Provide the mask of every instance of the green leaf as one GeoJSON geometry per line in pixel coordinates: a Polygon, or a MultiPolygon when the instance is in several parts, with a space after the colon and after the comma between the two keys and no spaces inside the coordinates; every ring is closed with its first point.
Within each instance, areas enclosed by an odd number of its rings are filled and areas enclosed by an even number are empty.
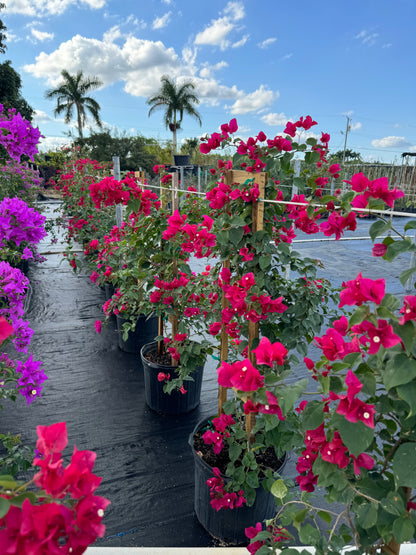
{"type": "Polygon", "coordinates": [[[387,390],[390,390],[391,388],[411,382],[414,377],[416,377],[416,360],[410,358],[403,353],[399,353],[387,362],[383,375],[383,382],[387,390]]]}
{"type": "Polygon", "coordinates": [[[302,431],[305,432],[308,430],[313,430],[322,424],[323,420],[323,414],[324,404],[320,401],[315,400],[308,402],[302,414],[302,431]]]}
{"type": "Polygon", "coordinates": [[[339,431],[342,440],[350,452],[356,457],[367,449],[371,444],[374,438],[374,429],[367,426],[361,421],[355,423],[347,421],[343,415],[335,414],[331,421],[335,428],[339,431]]]}
{"type": "Polygon", "coordinates": [[[240,445],[236,444],[232,444],[229,449],[229,457],[232,462],[234,462],[239,458],[242,451],[242,449],[240,445]]]}
{"type": "Polygon", "coordinates": [[[405,348],[408,352],[412,352],[413,345],[415,338],[415,327],[413,322],[408,321],[401,325],[395,322],[393,325],[393,328],[395,332],[403,341],[405,348]]]}
{"type": "Polygon", "coordinates": [[[385,222],[381,220],[378,220],[372,224],[369,230],[369,233],[373,243],[375,239],[382,234],[392,227],[390,222],[385,222]]]}
{"type": "Polygon", "coordinates": [[[416,459],[416,443],[404,443],[399,446],[394,455],[392,468],[395,481],[397,487],[402,486],[413,488],[416,488],[416,467],[415,463],[416,459]]]}
{"type": "Polygon", "coordinates": [[[250,487],[255,489],[259,487],[259,484],[258,473],[254,471],[250,471],[252,472],[248,472],[246,476],[246,482],[250,487]]]}
{"type": "Polygon", "coordinates": [[[407,418],[416,415],[416,382],[412,382],[405,385],[397,387],[396,391],[400,398],[408,404],[410,408],[410,412],[407,418]]]}
{"type": "Polygon", "coordinates": [[[381,499],[381,507],[386,511],[391,514],[399,516],[402,515],[405,510],[404,502],[402,498],[398,492],[390,491],[385,499],[381,499]]]}
{"type": "Polygon", "coordinates": [[[321,510],[317,512],[317,515],[328,524],[331,524],[332,518],[330,514],[326,511],[321,510]]]}
{"type": "Polygon", "coordinates": [[[14,506],[22,507],[23,502],[27,497],[33,505],[36,501],[36,496],[35,492],[27,491],[17,496],[10,499],[10,504],[14,506]]]}
{"type": "Polygon", "coordinates": [[[416,267],[412,267],[403,271],[399,276],[400,282],[403,284],[401,285],[405,285],[408,280],[416,271],[416,267]]]}
{"type": "Polygon", "coordinates": [[[416,229],[416,220],[412,219],[414,220],[411,220],[405,224],[404,230],[407,231],[410,229],[416,229]]]}
{"type": "Polygon", "coordinates": [[[398,543],[402,543],[411,540],[415,531],[415,528],[408,516],[402,516],[394,521],[392,530],[395,539],[398,543]]]}
{"type": "Polygon", "coordinates": [[[368,529],[375,525],[377,521],[377,517],[378,509],[377,505],[373,503],[363,503],[357,508],[356,513],[356,517],[357,521],[362,528],[368,529]]]}
{"type": "Polygon", "coordinates": [[[412,246],[410,240],[396,240],[388,246],[387,250],[385,254],[385,260],[391,261],[399,255],[410,250],[412,246]]]}
{"type": "Polygon", "coordinates": [[[0,518],[3,518],[7,513],[10,507],[10,502],[6,499],[2,497],[0,497],[0,518]]]}
{"type": "Polygon", "coordinates": [[[320,531],[308,523],[301,527],[299,534],[299,538],[302,544],[307,545],[312,545],[318,543],[320,540],[320,531]]]}
{"type": "Polygon", "coordinates": [[[271,266],[271,255],[262,255],[259,260],[259,265],[261,269],[261,270],[265,270],[271,266]]]}
{"type": "Polygon", "coordinates": [[[369,313],[369,307],[366,305],[361,305],[356,309],[352,315],[349,320],[349,327],[362,323],[363,321],[369,313]]]}
{"type": "Polygon", "coordinates": [[[271,488],[271,492],[273,496],[279,498],[277,499],[283,500],[289,490],[282,479],[277,479],[273,484],[271,488]]]}
{"type": "Polygon", "coordinates": [[[234,227],[229,229],[229,238],[232,244],[233,243],[236,247],[239,244],[244,234],[244,230],[243,227],[234,227]]]}

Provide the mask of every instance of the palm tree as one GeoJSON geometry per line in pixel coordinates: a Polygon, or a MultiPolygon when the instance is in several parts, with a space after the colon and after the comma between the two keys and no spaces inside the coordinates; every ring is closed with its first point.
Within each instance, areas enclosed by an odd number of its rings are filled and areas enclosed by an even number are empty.
{"type": "Polygon", "coordinates": [[[164,121],[165,125],[173,134],[173,153],[176,154],[177,150],[176,130],[180,128],[184,113],[194,117],[202,124],[200,115],[194,106],[200,102],[198,97],[192,92],[195,88],[194,83],[188,81],[179,86],[168,76],[165,75],[161,77],[161,87],[158,92],[147,100],[147,104],[151,106],[148,115],[150,116],[155,109],[161,108],[165,108],[164,121]]]}
{"type": "Polygon", "coordinates": [[[79,70],[76,75],[72,75],[66,70],[62,70],[61,74],[64,81],[55,89],[50,89],[45,92],[46,99],[57,99],[57,106],[54,112],[55,117],[63,113],[65,114],[64,122],[69,124],[73,116],[73,109],[76,108],[77,116],[79,138],[83,139],[83,128],[86,122],[86,110],[88,110],[94,119],[96,124],[101,128],[102,124],[99,114],[100,106],[96,100],[86,95],[89,91],[96,89],[102,85],[102,81],[95,77],[84,76],[83,71],[79,70]]]}

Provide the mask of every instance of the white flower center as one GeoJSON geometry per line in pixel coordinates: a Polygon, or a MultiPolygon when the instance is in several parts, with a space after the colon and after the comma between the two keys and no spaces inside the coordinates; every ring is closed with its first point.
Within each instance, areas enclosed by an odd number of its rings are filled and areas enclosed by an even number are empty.
{"type": "Polygon", "coordinates": [[[378,336],[374,336],[373,340],[375,343],[379,343],[380,341],[380,337],[378,336]]]}
{"type": "Polygon", "coordinates": [[[246,372],[247,371],[247,367],[245,365],[242,369],[242,372],[246,372]]]}
{"type": "Polygon", "coordinates": [[[32,395],[36,395],[36,393],[37,393],[35,389],[34,388],[31,392],[32,395]]]}
{"type": "Polygon", "coordinates": [[[104,515],[104,510],[102,509],[98,509],[97,513],[99,517],[103,517],[104,515]]]}
{"type": "Polygon", "coordinates": [[[405,310],[406,315],[407,313],[408,315],[411,311],[409,307],[405,310]]]}
{"type": "Polygon", "coordinates": [[[370,414],[368,412],[364,412],[363,417],[363,418],[368,419],[370,418],[370,414]]]}
{"type": "Polygon", "coordinates": [[[268,410],[269,410],[270,406],[269,405],[265,405],[265,409],[268,410]]]}

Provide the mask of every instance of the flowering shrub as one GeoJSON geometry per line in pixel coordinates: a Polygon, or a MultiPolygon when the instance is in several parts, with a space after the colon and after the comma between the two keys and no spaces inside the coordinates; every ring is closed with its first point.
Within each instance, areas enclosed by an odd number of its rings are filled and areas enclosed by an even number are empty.
{"type": "Polygon", "coordinates": [[[0,103],[0,143],[5,149],[10,157],[18,162],[20,162],[22,156],[27,156],[33,161],[34,154],[38,154],[37,145],[41,136],[40,132],[38,128],[33,128],[30,122],[22,118],[21,114],[16,112],[14,108],[9,109],[6,115],[4,108],[0,103]]]}
{"type": "Polygon", "coordinates": [[[75,445],[70,463],[66,466],[63,465],[62,452],[67,444],[66,424],[62,422],[48,426],[38,426],[37,454],[33,462],[34,466],[39,468],[32,480],[25,484],[20,484],[8,477],[0,477],[0,554],[19,553],[35,553],[48,555],[52,553],[81,554],[98,538],[104,535],[105,527],[102,523],[104,511],[110,502],[105,498],[94,495],[102,479],[92,473],[96,454],[91,451],[78,451],[75,445]],[[32,482],[38,490],[28,489],[32,482]]]}
{"type": "MultiPolygon", "coordinates": [[[[403,306],[401,322],[394,313],[398,302],[384,292],[384,280],[368,280],[360,276],[343,286],[338,309],[351,305],[358,307],[353,314],[332,314],[329,329],[320,337],[316,336],[320,326],[330,315],[325,303],[331,294],[327,283],[316,277],[316,260],[302,260],[289,246],[298,229],[310,235],[319,231],[338,240],[346,230],[356,229],[356,208],[384,209],[404,194],[396,188],[389,190],[386,178],[370,181],[361,174],[354,175],[345,194],[325,195],[324,188],[331,178],[340,178],[340,166],[327,164],[326,157],[330,137],[323,132],[319,141],[311,137],[303,145],[294,140],[299,130],[307,130],[317,123],[308,116],[286,126],[284,135],[269,139],[262,132],[246,141],[230,138],[238,129],[234,119],[202,143],[202,153],[231,143],[238,148],[232,162],[219,161],[219,179],[206,195],[214,215],[217,250],[212,251],[224,263],[211,271],[213,285],[209,332],[222,340],[222,360],[217,372],[221,399],[223,389],[233,391],[232,399],[222,403],[222,409],[231,421],[214,420],[203,437],[216,454],[228,449],[227,481],[216,470],[209,484],[213,507],[218,509],[252,503],[261,480],[284,504],[278,518],[262,532],[260,523],[247,531],[250,553],[272,553],[293,537],[286,527],[294,523],[302,543],[313,544],[318,553],[336,553],[353,538],[359,549],[373,550],[375,545],[386,545],[386,553],[398,553],[393,545],[411,538],[414,532],[411,492],[415,479],[405,474],[407,457],[413,456],[413,412],[410,390],[415,375],[403,369],[412,368],[414,327],[411,317],[405,323],[404,314],[412,315],[412,300],[403,306]],[[273,481],[273,469],[262,467],[258,454],[272,446],[278,458],[291,449],[300,450],[297,482],[303,492],[300,505],[283,480],[273,481]],[[324,355],[316,365],[307,357],[304,361],[318,385],[323,401],[298,402],[309,380],[292,381],[290,367],[294,360],[294,349],[306,356],[307,344],[314,338],[324,355]],[[346,501],[346,511],[340,516],[314,507],[307,498],[317,485],[327,488],[329,501],[346,501]],[[305,518],[316,514],[332,525],[327,538],[305,518]],[[304,153],[304,169],[295,179],[289,163],[295,152],[304,153]],[[289,196],[283,189],[289,175],[299,191],[289,196]],[[353,532],[338,528],[343,518],[353,532]],[[262,171],[271,172],[261,188],[262,171]],[[290,281],[285,277],[287,266],[295,276],[290,281]],[[380,426],[380,435],[375,437],[374,426],[380,426]],[[367,303],[375,303],[372,311],[367,303]]],[[[400,253],[416,249],[405,236],[399,242],[388,236],[373,252],[390,260],[400,253]]],[[[391,223],[381,217],[369,230],[373,240],[391,228],[391,223]]],[[[413,272],[412,268],[401,276],[402,282],[413,272]]]]}
{"type": "Polygon", "coordinates": [[[92,240],[96,239],[100,241],[116,222],[114,208],[102,208],[98,211],[90,195],[89,190],[90,185],[101,179],[108,169],[105,165],[92,160],[79,158],[79,152],[75,150],[62,169],[55,188],[61,192],[63,197],[62,208],[63,215],[62,224],[67,228],[66,239],[68,244],[65,255],[74,271],[81,270],[82,262],[74,251],[74,241],[86,246],[92,240]]]}
{"type": "Polygon", "coordinates": [[[33,259],[42,260],[37,253],[37,245],[47,234],[44,227],[45,217],[35,210],[27,205],[26,202],[16,197],[12,198],[5,197],[0,203],[0,256],[3,260],[7,260],[17,265],[24,260],[33,259]]]}
{"type": "Polygon", "coordinates": [[[4,162],[0,170],[0,180],[1,186],[0,195],[0,199],[7,197],[12,198],[17,197],[26,202],[29,206],[33,206],[38,194],[38,188],[41,183],[39,172],[30,168],[27,163],[19,163],[12,159],[4,162]]]}
{"type": "MultiPolygon", "coordinates": [[[[11,267],[7,262],[0,262],[0,289],[1,293],[0,314],[0,339],[1,343],[11,338],[17,351],[27,353],[33,331],[29,326],[27,321],[23,320],[24,312],[24,302],[29,282],[27,278],[18,269],[11,267]]],[[[4,352],[0,357],[0,398],[10,398],[15,399],[15,390],[9,388],[13,384],[18,392],[26,398],[28,405],[41,394],[43,382],[47,379],[41,367],[41,362],[34,361],[31,354],[25,362],[19,361],[15,362],[4,352]]]]}

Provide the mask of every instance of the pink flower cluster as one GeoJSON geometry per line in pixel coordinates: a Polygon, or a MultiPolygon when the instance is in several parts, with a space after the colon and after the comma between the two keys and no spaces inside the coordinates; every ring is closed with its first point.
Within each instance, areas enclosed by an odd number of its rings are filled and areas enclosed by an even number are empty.
{"type": "Polygon", "coordinates": [[[353,175],[350,181],[346,180],[345,182],[351,184],[351,188],[353,191],[361,193],[352,200],[351,203],[355,208],[367,208],[369,198],[380,199],[384,201],[388,206],[392,208],[395,200],[404,196],[403,192],[397,189],[397,187],[391,190],[388,189],[388,181],[386,177],[382,177],[371,181],[360,172],[360,173],[353,175]]]}
{"type": "Polygon", "coordinates": [[[206,192],[206,197],[209,202],[209,206],[213,209],[218,210],[222,208],[227,204],[233,200],[240,199],[247,203],[256,201],[259,197],[259,191],[258,184],[252,183],[250,179],[247,185],[239,186],[233,189],[231,186],[226,184],[222,181],[217,181],[217,186],[206,192]]]}
{"type": "Polygon", "coordinates": [[[126,205],[131,198],[136,199],[140,199],[141,203],[138,213],[150,214],[152,201],[157,209],[161,206],[157,195],[149,190],[143,190],[136,180],[131,177],[127,177],[120,181],[115,180],[113,177],[109,176],[98,182],[94,182],[90,184],[89,189],[90,195],[96,208],[100,209],[102,205],[106,207],[118,204],[122,204],[126,205]]]}
{"type": "Polygon", "coordinates": [[[212,323],[209,328],[210,335],[218,335],[221,329],[221,325],[224,324],[226,333],[231,337],[235,339],[239,337],[241,326],[238,325],[237,321],[233,321],[235,317],[240,316],[247,320],[255,322],[266,319],[268,314],[275,313],[282,313],[288,308],[283,302],[283,296],[273,300],[269,295],[250,294],[250,289],[256,285],[254,274],[250,272],[242,276],[242,278],[232,285],[231,280],[231,273],[229,269],[223,267],[218,283],[225,293],[225,297],[231,305],[221,310],[221,321],[212,323]]]}
{"type": "Polygon", "coordinates": [[[213,450],[215,454],[219,454],[222,450],[224,446],[224,438],[231,436],[227,428],[235,423],[235,421],[231,415],[222,414],[212,420],[212,425],[214,426],[214,430],[208,430],[203,434],[203,438],[204,442],[208,445],[213,445],[213,450]]]}
{"type": "Polygon", "coordinates": [[[232,509],[242,507],[246,500],[244,497],[244,491],[240,490],[237,492],[226,492],[224,482],[220,470],[216,467],[213,468],[214,477],[207,480],[207,485],[209,486],[211,499],[210,503],[213,508],[218,511],[221,509],[232,509]]]}
{"type": "Polygon", "coordinates": [[[202,142],[200,146],[200,153],[207,154],[213,150],[221,146],[222,142],[227,139],[228,139],[229,135],[235,133],[238,129],[237,120],[234,118],[227,124],[221,124],[221,133],[214,133],[208,138],[203,137],[201,140],[202,142]]]}
{"type": "MultiPolygon", "coordinates": [[[[275,543],[279,543],[285,540],[290,540],[292,536],[290,534],[286,528],[279,526],[274,526],[270,525],[265,529],[273,535],[272,541],[275,543]]],[[[254,539],[262,530],[262,525],[259,521],[254,527],[245,528],[245,533],[248,539],[254,539]]],[[[254,555],[266,542],[261,540],[257,540],[246,547],[250,555],[254,555]]]]}
{"type": "Polygon", "coordinates": [[[181,239],[181,249],[183,253],[192,253],[197,258],[202,258],[210,255],[215,244],[216,238],[215,234],[209,233],[213,224],[213,219],[204,214],[202,223],[194,224],[190,224],[186,223],[186,215],[181,216],[177,209],[174,213],[168,220],[168,227],[163,233],[164,240],[170,240],[177,237],[181,239]]]}
{"type": "Polygon", "coordinates": [[[306,449],[302,453],[298,460],[296,468],[300,475],[295,478],[302,491],[313,492],[317,483],[318,476],[314,474],[312,469],[314,461],[320,456],[325,461],[336,465],[341,469],[345,469],[352,461],[355,474],[360,475],[360,468],[372,469],[375,463],[373,458],[366,453],[362,453],[356,457],[348,452],[348,448],[344,445],[338,432],[335,430],[332,439],[327,440],[323,423],[317,429],[306,431],[305,440],[306,449]]]}
{"type": "MultiPolygon", "coordinates": [[[[75,446],[70,463],[64,468],[61,451],[67,446],[67,435],[65,423],[58,423],[50,426],[37,426],[38,435],[37,448],[41,454],[34,459],[34,465],[41,468],[34,478],[35,484],[56,501],[48,501],[41,497],[39,503],[33,505],[27,497],[21,507],[11,506],[5,516],[0,519],[0,553],[9,554],[35,553],[39,555],[49,555],[53,553],[80,555],[99,537],[103,537],[105,530],[102,520],[105,509],[110,502],[102,497],[93,495],[102,480],[91,472],[96,456],[92,451],[78,451],[75,446]]],[[[7,495],[2,495],[6,500],[11,498],[7,495]]]]}

